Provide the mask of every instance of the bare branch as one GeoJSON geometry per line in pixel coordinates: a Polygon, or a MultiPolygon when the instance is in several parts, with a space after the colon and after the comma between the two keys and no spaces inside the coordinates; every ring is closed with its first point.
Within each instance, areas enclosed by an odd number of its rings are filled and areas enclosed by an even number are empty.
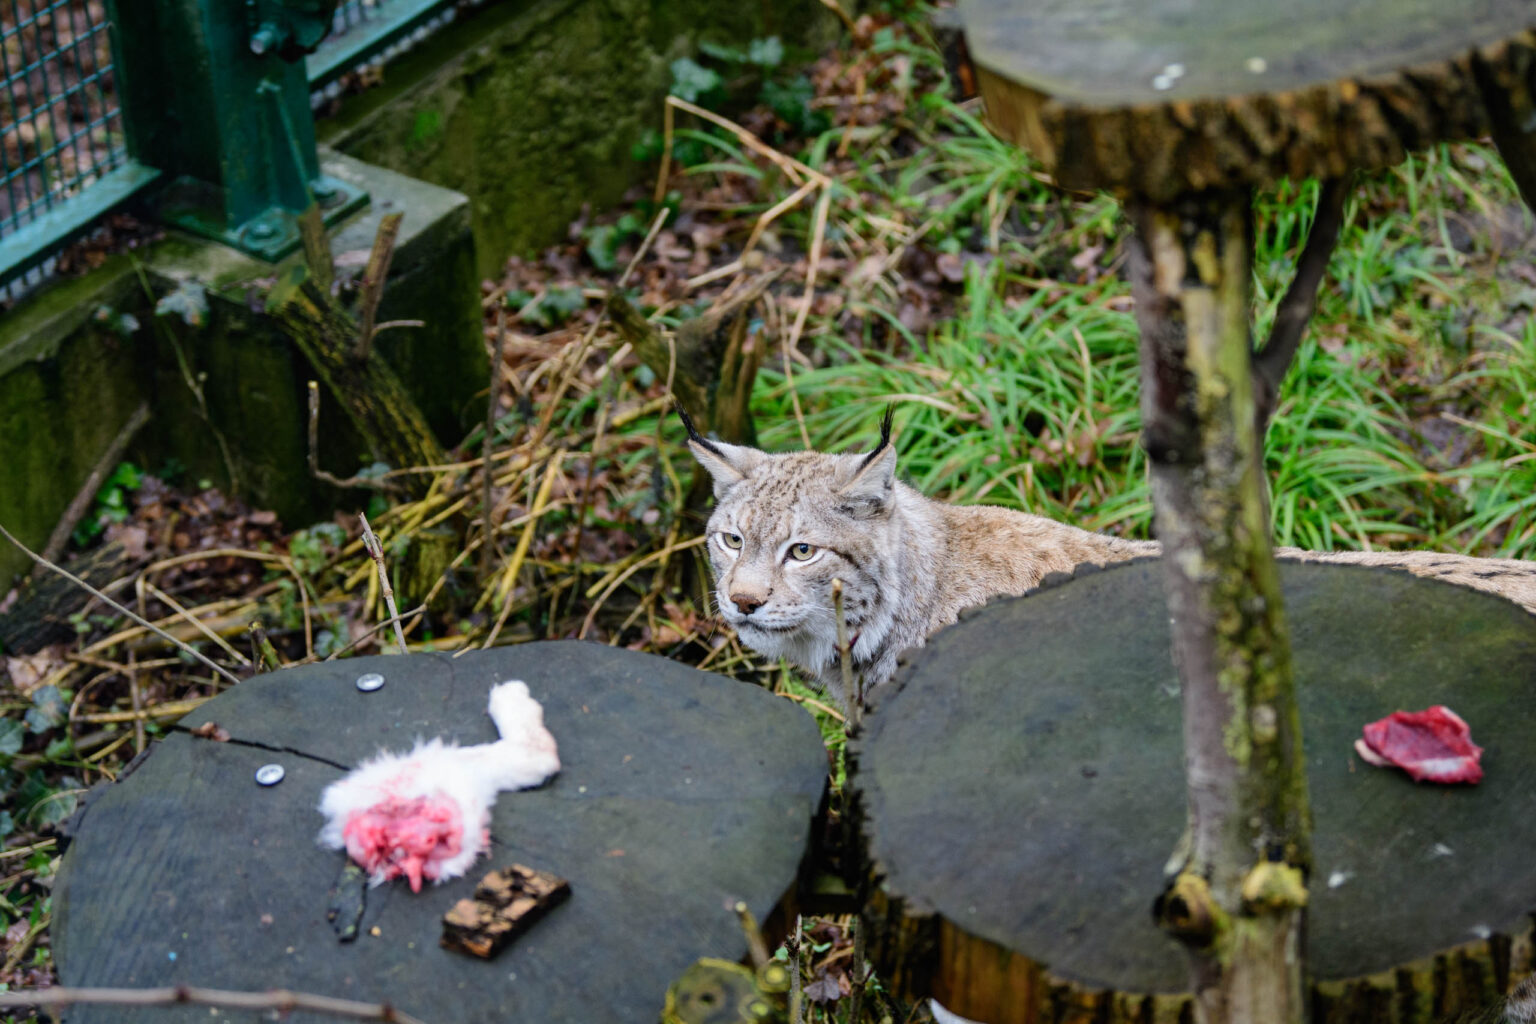
{"type": "Polygon", "coordinates": [[[1339,178],[1322,182],[1316,213],[1292,282],[1278,307],[1274,323],[1266,343],[1253,357],[1253,386],[1256,409],[1256,423],[1260,438],[1276,407],[1281,382],[1295,355],[1315,308],[1317,292],[1339,234],[1351,179],[1339,178]]]}
{"type": "Polygon", "coordinates": [[[359,517],[362,527],[362,537],[366,550],[376,565],[382,592],[394,629],[397,641],[402,654],[409,654],[400,621],[400,617],[394,599],[394,594],[385,565],[381,542],[369,525],[366,514],[360,513],[359,517]]]}
{"type": "Polygon", "coordinates": [[[88,592],[118,612],[151,631],[177,648],[187,653],[233,684],[239,684],[239,678],[198,651],[120,604],[93,586],[54,563],[35,553],[8,531],[4,526],[0,524],[0,535],[38,564],[47,569],[62,576],[88,592]]]}
{"type": "Polygon", "coordinates": [[[390,1024],[425,1024],[421,1019],[383,1003],[370,1003],[284,990],[261,992],[236,991],[187,986],[142,989],[124,988],[77,988],[59,987],[0,993],[0,1008],[66,1006],[79,1003],[130,1006],[151,1006],[189,1004],[238,1009],[269,1010],[285,1015],[295,1010],[305,1010],[354,1019],[386,1022],[390,1024]]]}
{"type": "Polygon", "coordinates": [[[376,330],[375,323],[403,214],[396,212],[384,216],[380,222],[361,284],[361,293],[359,301],[359,331],[354,356],[358,362],[367,361],[376,330]]]}
{"type": "Polygon", "coordinates": [[[128,419],[108,448],[95,465],[60,519],[43,550],[42,556],[52,561],[61,558],[74,528],[89,510],[96,495],[121,458],[134,437],[151,418],[148,403],[141,403],[128,419]]]}

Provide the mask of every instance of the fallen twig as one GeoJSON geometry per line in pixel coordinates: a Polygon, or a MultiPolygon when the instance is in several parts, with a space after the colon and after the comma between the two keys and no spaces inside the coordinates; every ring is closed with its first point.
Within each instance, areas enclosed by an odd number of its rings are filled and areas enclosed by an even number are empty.
{"type": "Polygon", "coordinates": [[[359,330],[354,356],[360,362],[368,358],[376,331],[375,322],[403,214],[395,211],[382,217],[376,234],[362,280],[359,301],[359,330]]]}
{"type": "Polygon", "coordinates": [[[296,1010],[305,1010],[354,1019],[381,1021],[387,1024],[426,1024],[421,1019],[397,1009],[386,1003],[368,1003],[286,990],[252,992],[181,986],[148,989],[60,987],[0,993],[0,1007],[25,1007],[66,1006],[74,1004],[99,1004],[129,1006],[152,1006],[190,1004],[236,1009],[267,1010],[286,1015],[296,1010]]]}
{"type": "Polygon", "coordinates": [[[159,628],[61,567],[34,552],[15,537],[1,524],[0,535],[34,561],[43,567],[60,575],[86,590],[110,607],[146,628],[203,663],[232,684],[237,684],[240,680],[232,673],[220,666],[192,647],[159,628]]]}
{"type": "Polygon", "coordinates": [[[364,513],[359,513],[364,543],[368,553],[377,567],[378,578],[385,603],[394,627],[396,638],[402,654],[409,653],[400,623],[400,618],[395,603],[393,590],[388,577],[381,543],[372,530],[364,513]]]}
{"type": "Polygon", "coordinates": [[[69,539],[75,527],[90,509],[102,485],[120,461],[129,444],[150,418],[149,403],[140,403],[92,469],[63,514],[43,548],[42,557],[55,562],[62,557],[69,539]]]}

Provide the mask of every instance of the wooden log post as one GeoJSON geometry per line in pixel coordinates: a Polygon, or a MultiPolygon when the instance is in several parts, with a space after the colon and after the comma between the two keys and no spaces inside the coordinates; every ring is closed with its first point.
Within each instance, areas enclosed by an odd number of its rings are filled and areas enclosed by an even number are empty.
{"type": "Polygon", "coordinates": [[[1255,428],[1250,327],[1252,220],[1250,192],[1243,188],[1197,194],[1170,204],[1131,204],[1135,229],[1132,277],[1141,336],[1143,440],[1151,461],[1153,491],[1172,626],[1172,649],[1182,686],[1188,813],[1186,836],[1168,866],[1169,884],[1156,906],[1160,924],[1189,949],[1198,1021],[1291,1024],[1305,1019],[1301,941],[1310,865],[1308,797],[1287,630],[1270,540],[1260,441],[1255,428]]]}

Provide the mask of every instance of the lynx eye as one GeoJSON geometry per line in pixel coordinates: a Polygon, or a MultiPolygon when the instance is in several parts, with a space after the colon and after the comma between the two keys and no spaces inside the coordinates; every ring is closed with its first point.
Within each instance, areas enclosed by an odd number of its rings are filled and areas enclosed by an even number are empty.
{"type": "Polygon", "coordinates": [[[799,561],[805,561],[811,558],[816,552],[817,548],[805,542],[800,542],[791,546],[789,550],[789,554],[792,559],[799,561]]]}
{"type": "Polygon", "coordinates": [[[737,534],[726,532],[720,534],[721,540],[725,547],[733,550],[737,550],[741,549],[743,542],[742,537],[737,534]]]}

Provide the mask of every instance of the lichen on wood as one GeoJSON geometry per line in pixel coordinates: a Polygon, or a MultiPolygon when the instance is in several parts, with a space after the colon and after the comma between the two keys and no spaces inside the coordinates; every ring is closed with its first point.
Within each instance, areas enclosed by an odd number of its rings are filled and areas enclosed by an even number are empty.
{"type": "Polygon", "coordinates": [[[1191,196],[1171,206],[1134,204],[1133,283],[1142,338],[1144,447],[1148,450],[1173,632],[1173,651],[1181,682],[1189,813],[1185,863],[1175,864],[1174,897],[1162,900],[1165,928],[1188,946],[1196,995],[1206,1021],[1301,1021],[1305,1015],[1299,948],[1310,858],[1308,797],[1287,629],[1271,545],[1252,383],[1250,316],[1252,229],[1251,200],[1246,190],[1191,196]],[[1256,873],[1288,884],[1261,886],[1263,899],[1245,898],[1256,873]],[[1211,928],[1191,929],[1190,921],[1213,922],[1211,928]]]}

